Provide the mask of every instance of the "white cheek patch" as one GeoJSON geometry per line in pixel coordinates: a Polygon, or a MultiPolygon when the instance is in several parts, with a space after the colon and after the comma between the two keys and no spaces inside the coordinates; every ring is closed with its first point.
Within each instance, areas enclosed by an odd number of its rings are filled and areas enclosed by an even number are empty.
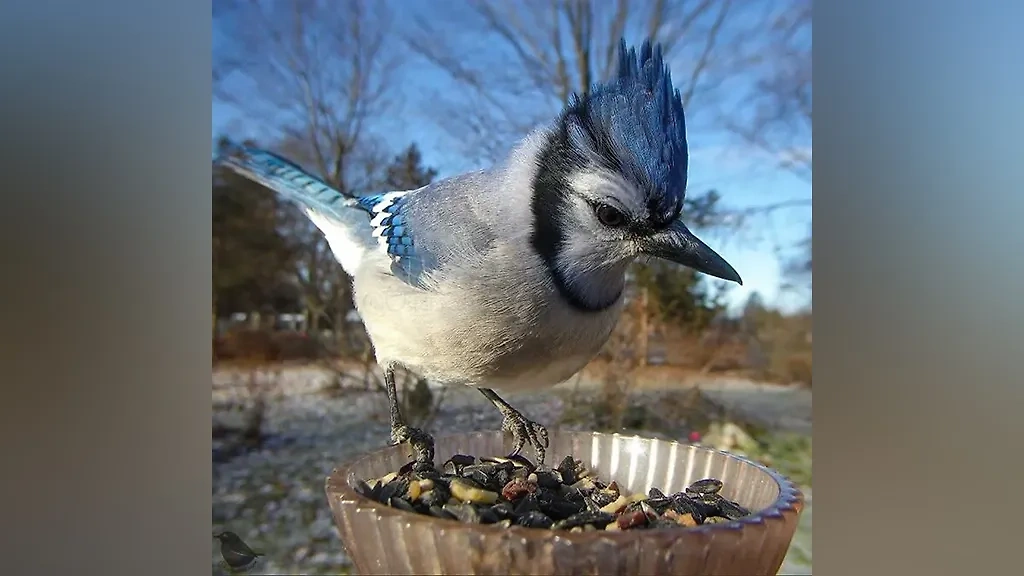
{"type": "Polygon", "coordinates": [[[570,174],[568,184],[579,195],[590,198],[612,197],[619,201],[628,212],[634,214],[640,214],[645,213],[646,207],[643,202],[643,195],[622,177],[616,174],[603,170],[589,170],[570,174]]]}

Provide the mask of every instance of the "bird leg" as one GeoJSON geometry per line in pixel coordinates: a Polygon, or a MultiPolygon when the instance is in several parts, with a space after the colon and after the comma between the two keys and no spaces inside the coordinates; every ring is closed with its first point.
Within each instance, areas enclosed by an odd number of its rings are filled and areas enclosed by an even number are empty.
{"type": "Polygon", "coordinates": [[[549,444],[548,433],[544,427],[528,419],[499,396],[492,389],[480,388],[480,392],[503,414],[502,428],[513,435],[515,442],[515,447],[509,456],[518,455],[528,440],[535,451],[539,459],[538,465],[543,464],[545,456],[545,451],[549,444]]]}
{"type": "Polygon", "coordinates": [[[396,445],[408,441],[412,447],[416,462],[423,464],[433,464],[434,456],[434,438],[427,433],[417,428],[409,427],[405,422],[400,410],[398,401],[394,370],[393,366],[387,366],[384,371],[385,385],[390,405],[391,435],[392,444],[396,445]]]}

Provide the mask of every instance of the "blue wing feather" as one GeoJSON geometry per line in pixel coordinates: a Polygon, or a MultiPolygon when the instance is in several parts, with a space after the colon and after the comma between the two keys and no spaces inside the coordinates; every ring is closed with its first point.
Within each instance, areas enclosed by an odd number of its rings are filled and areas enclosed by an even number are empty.
{"type": "Polygon", "coordinates": [[[222,154],[214,161],[230,168],[236,172],[271,189],[307,209],[336,218],[344,218],[342,213],[350,209],[359,209],[369,216],[373,236],[377,238],[378,246],[391,257],[393,273],[414,285],[417,281],[418,273],[424,269],[422,260],[416,252],[408,213],[407,192],[403,191],[364,195],[359,197],[345,195],[291,161],[269,151],[230,142],[222,154]]]}
{"type": "Polygon", "coordinates": [[[358,199],[359,204],[372,215],[371,224],[373,228],[373,236],[377,237],[381,248],[391,257],[393,273],[412,284],[419,284],[419,273],[425,270],[426,255],[416,249],[414,227],[409,217],[410,203],[412,199],[411,192],[406,191],[367,195],[358,199]]]}

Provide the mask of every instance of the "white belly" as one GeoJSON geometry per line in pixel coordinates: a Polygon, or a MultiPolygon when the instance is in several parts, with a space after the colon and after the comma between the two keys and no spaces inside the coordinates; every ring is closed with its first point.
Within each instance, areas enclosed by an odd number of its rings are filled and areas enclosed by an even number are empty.
{"type": "Polygon", "coordinates": [[[529,369],[524,372],[505,376],[499,375],[492,376],[488,381],[473,385],[492,388],[501,391],[526,391],[547,388],[568,380],[586,366],[595,355],[590,353],[582,353],[577,355],[554,358],[543,361],[535,358],[529,369]]]}
{"type": "Polygon", "coordinates": [[[479,278],[476,284],[461,282],[445,283],[445,289],[430,292],[414,288],[382,270],[357,275],[354,285],[356,304],[381,364],[398,363],[425,378],[443,384],[462,384],[506,390],[525,390],[549,387],[569,379],[587,364],[600,350],[609,337],[621,312],[621,302],[601,312],[581,312],[569,307],[551,286],[504,282],[500,277],[479,278]]]}

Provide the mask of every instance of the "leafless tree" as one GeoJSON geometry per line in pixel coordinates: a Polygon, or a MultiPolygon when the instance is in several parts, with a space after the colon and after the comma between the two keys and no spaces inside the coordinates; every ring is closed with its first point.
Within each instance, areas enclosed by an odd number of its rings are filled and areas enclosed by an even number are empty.
{"type": "Polygon", "coordinates": [[[783,288],[790,291],[811,290],[813,278],[812,267],[812,232],[809,230],[806,237],[798,243],[797,249],[797,253],[792,259],[785,263],[784,271],[786,277],[783,288]]]}
{"type": "MultiPolygon", "coordinates": [[[[386,3],[358,0],[347,0],[343,6],[328,0],[277,2],[254,0],[214,0],[214,17],[222,37],[216,37],[213,67],[215,98],[236,108],[247,120],[262,127],[264,133],[260,138],[315,172],[344,193],[370,189],[378,179],[388,158],[369,131],[367,126],[390,107],[388,95],[397,62],[387,54],[385,40],[391,25],[386,3]]],[[[336,329],[344,325],[344,315],[350,305],[348,280],[334,261],[326,242],[307,219],[296,213],[291,220],[291,232],[302,237],[306,249],[295,273],[310,316],[309,327],[314,334],[327,309],[335,310],[334,322],[336,329]]]]}
{"type": "MultiPolygon", "coordinates": [[[[812,5],[810,0],[788,0],[778,4],[768,19],[762,57],[751,61],[747,72],[753,80],[752,87],[733,109],[726,111],[725,124],[740,140],[770,156],[777,166],[810,183],[813,165],[812,139],[812,5]]],[[[797,291],[810,289],[812,276],[811,233],[809,229],[807,236],[796,245],[797,254],[784,263],[786,278],[784,288],[797,291]]],[[[778,210],[811,206],[809,200],[791,200],[747,208],[730,215],[738,225],[752,217],[761,217],[769,228],[772,224],[772,214],[778,210]]]]}
{"type": "Polygon", "coordinates": [[[741,4],[726,0],[524,0],[510,3],[497,0],[471,0],[442,24],[435,18],[420,17],[409,41],[412,50],[447,75],[461,89],[432,97],[429,104],[454,113],[435,114],[440,124],[479,161],[494,160],[516,140],[552,116],[573,92],[582,94],[614,72],[618,42],[624,35],[661,41],[667,56],[672,55],[674,77],[686,107],[698,96],[715,91],[744,55],[732,47],[743,39],[736,26],[727,26],[741,4]]]}
{"type": "Polygon", "coordinates": [[[812,170],[811,136],[812,120],[812,8],[810,0],[788,0],[770,17],[763,59],[749,71],[754,79],[753,88],[729,115],[728,127],[745,141],[774,157],[779,166],[810,182],[812,170]]]}

